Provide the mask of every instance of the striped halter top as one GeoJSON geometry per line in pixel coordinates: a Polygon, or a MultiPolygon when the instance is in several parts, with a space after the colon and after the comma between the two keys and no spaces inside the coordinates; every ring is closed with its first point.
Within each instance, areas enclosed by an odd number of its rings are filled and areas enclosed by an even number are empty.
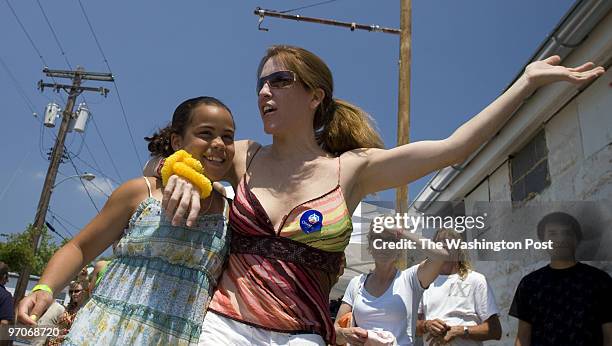
{"type": "Polygon", "coordinates": [[[351,217],[339,183],[340,171],[340,158],[338,158],[338,182],[335,188],[320,196],[295,206],[283,220],[277,233],[261,204],[246,182],[246,173],[238,185],[229,216],[229,224],[232,229],[231,249],[226,266],[209,307],[215,313],[253,326],[284,333],[313,333],[321,335],[328,343],[335,344],[335,334],[329,311],[329,293],[343,271],[345,263],[344,250],[348,244],[352,229],[351,217]],[[322,214],[322,226],[319,231],[305,233],[299,223],[304,213],[313,214],[312,209],[322,214]]]}

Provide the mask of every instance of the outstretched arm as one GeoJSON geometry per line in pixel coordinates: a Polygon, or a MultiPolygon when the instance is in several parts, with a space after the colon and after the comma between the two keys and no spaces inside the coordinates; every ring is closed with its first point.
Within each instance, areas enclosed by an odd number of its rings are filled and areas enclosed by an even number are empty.
{"type": "MultiPolygon", "coordinates": [[[[143,179],[136,179],[128,182],[119,187],[111,196],[99,214],[74,238],[55,253],[47,265],[38,283],[44,284],[50,287],[54,292],[58,292],[64,286],[77,274],[84,264],[88,263],[110,246],[112,242],[119,238],[138,202],[146,196],[146,188],[143,179]]],[[[17,312],[18,322],[34,326],[35,320],[30,316],[40,317],[53,301],[53,297],[47,291],[36,291],[20,301],[17,312]]]]}
{"type": "Polygon", "coordinates": [[[523,75],[505,92],[478,114],[458,128],[451,136],[443,140],[415,142],[388,150],[378,149],[360,149],[355,152],[364,158],[363,168],[357,179],[358,192],[361,198],[369,194],[409,183],[433,171],[438,170],[450,165],[460,163],[465,160],[496,133],[521,104],[525,98],[532,94],[537,88],[554,82],[563,81],[570,82],[578,85],[591,81],[605,72],[602,67],[594,67],[594,63],[587,63],[575,68],[567,68],[559,65],[561,57],[553,56],[544,60],[534,62],[528,65],[523,75]]]}
{"type": "Polygon", "coordinates": [[[422,236],[418,233],[407,230],[399,230],[399,235],[403,238],[413,242],[416,250],[427,258],[418,265],[417,274],[418,279],[421,286],[426,289],[438,276],[445,262],[451,258],[448,250],[444,248],[439,248],[428,245],[430,239],[422,236]]]}

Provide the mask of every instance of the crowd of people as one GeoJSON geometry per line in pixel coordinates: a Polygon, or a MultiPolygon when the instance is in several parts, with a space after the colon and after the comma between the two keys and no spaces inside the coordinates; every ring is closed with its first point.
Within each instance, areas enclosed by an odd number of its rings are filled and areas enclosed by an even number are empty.
{"type": "MultiPolygon", "coordinates": [[[[352,232],[351,216],[360,201],[369,194],[402,185],[446,166],[462,162],[499,130],[519,105],[539,87],[558,81],[584,84],[605,72],[589,62],[576,68],[564,68],[556,56],[528,65],[523,76],[495,101],[444,140],[417,142],[386,150],[369,116],[355,105],[333,97],[333,80],[330,69],[318,56],[302,48],[276,45],[267,50],[258,67],[256,89],[259,110],[265,132],[272,136],[272,145],[262,145],[251,140],[233,141],[237,124],[229,108],[216,98],[205,96],[188,99],[177,106],[170,124],[147,139],[151,155],[162,159],[150,175],[127,181],[115,190],[100,213],[76,237],[54,254],[34,291],[20,302],[17,317],[21,323],[33,325],[53,303],[53,295],[79,273],[80,269],[116,242],[115,259],[99,268],[94,290],[75,316],[67,307],[58,321],[71,321],[70,330],[58,341],[65,345],[99,344],[260,345],[394,344],[412,345],[416,335],[425,334],[431,344],[500,338],[498,309],[484,277],[470,269],[466,260],[449,249],[426,250],[427,259],[407,269],[395,270],[398,253],[372,250],[376,268],[369,274],[353,279],[346,290],[338,314],[351,316],[348,326],[339,326],[342,315],[333,322],[329,310],[329,294],[345,266],[344,252],[352,232]],[[235,197],[231,202],[213,186],[221,180],[233,185],[235,197]],[[449,310],[457,307],[465,308],[460,316],[449,310]]],[[[531,327],[519,327],[519,335],[533,334],[534,346],[541,311],[516,308],[518,317],[531,327]]],[[[390,228],[379,236],[411,238],[412,234],[390,228]]],[[[601,340],[608,335],[605,329],[588,340],[601,340]]],[[[533,308],[529,295],[521,292],[521,300],[533,308]]],[[[450,237],[453,233],[440,231],[436,237],[450,237]]],[[[595,321],[605,321],[608,315],[601,313],[595,321]]],[[[528,339],[519,339],[528,346],[528,339]]]]}
{"type": "MultiPolygon", "coordinates": [[[[466,251],[461,249],[449,249],[448,257],[436,278],[424,291],[415,285],[410,287],[401,276],[409,275],[412,268],[399,272],[394,262],[397,258],[377,254],[376,250],[371,250],[375,263],[375,268],[370,274],[355,277],[348,286],[336,320],[336,328],[340,339],[354,345],[393,345],[394,343],[368,343],[373,331],[382,329],[391,332],[398,345],[412,345],[412,332],[424,337],[426,344],[431,346],[446,345],[482,345],[482,341],[499,340],[502,336],[500,313],[494,292],[484,276],[473,269],[466,251]],[[415,320],[413,316],[415,301],[405,301],[411,297],[420,297],[416,329],[409,324],[415,320]]],[[[612,345],[612,279],[606,272],[584,263],[576,261],[576,250],[582,237],[580,223],[570,214],[563,212],[553,212],[543,217],[537,225],[537,235],[540,240],[551,240],[556,246],[549,252],[550,260],[549,264],[523,277],[516,289],[509,314],[519,320],[514,345],[612,345]]],[[[442,229],[437,232],[433,239],[438,242],[449,238],[462,241],[461,234],[449,229],[442,229]]],[[[386,231],[377,236],[393,241],[398,240],[386,231]]]]}
{"type": "MultiPolygon", "coordinates": [[[[68,284],[68,296],[69,300],[66,306],[55,300],[38,320],[38,323],[42,326],[57,328],[58,331],[57,336],[48,336],[28,337],[30,345],[43,346],[52,345],[61,345],[65,336],[71,328],[72,322],[80,309],[87,301],[90,293],[89,282],[90,278],[87,267],[83,267],[77,276],[68,284]]],[[[9,266],[5,263],[0,261],[0,325],[7,326],[11,326],[16,322],[12,295],[5,287],[9,278],[9,266]]],[[[2,330],[2,340],[0,340],[0,345],[11,344],[7,334],[8,330],[2,330]]]]}

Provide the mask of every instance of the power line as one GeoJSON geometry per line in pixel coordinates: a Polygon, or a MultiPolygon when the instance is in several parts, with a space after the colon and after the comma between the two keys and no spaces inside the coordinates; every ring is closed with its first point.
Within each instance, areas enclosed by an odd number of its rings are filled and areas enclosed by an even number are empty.
{"type": "MultiPolygon", "coordinates": [[[[56,43],[69,68],[72,69],[71,64],[68,58],[55,30],[54,29],[39,0],[36,1],[56,42],[56,43]]],[[[9,6],[19,24],[31,43],[33,48],[35,49],[45,66],[48,66],[42,55],[29,34],[22,23],[19,19],[16,13],[8,1],[9,0],[5,0],[9,6]]],[[[120,179],[123,180],[120,175],[112,157],[109,152],[105,142],[97,126],[94,121],[96,131],[102,142],[106,152],[110,159],[114,169],[120,179]]],[[[85,138],[83,138],[83,142],[81,143],[81,147],[78,151],[80,155],[85,138]]],[[[41,154],[42,152],[42,134],[41,136],[41,154]]],[[[81,96],[86,103],[88,103],[84,96],[81,96]]],[[[98,173],[103,174],[99,168],[98,173]]],[[[55,80],[52,76],[52,79],[55,83],[55,80]]],[[[94,119],[92,116],[92,121],[94,119]]]]}
{"type": "Polygon", "coordinates": [[[59,221],[62,221],[69,225],[70,227],[74,229],[77,234],[81,229],[73,224],[68,220],[60,215],[56,212],[50,208],[48,208],[48,211],[51,215],[54,221],[56,221],[61,224],[64,229],[70,238],[74,237],[74,234],[64,225],[59,221]]]}
{"type": "Polygon", "coordinates": [[[81,144],[79,145],[79,149],[77,151],[76,156],[79,156],[83,148],[85,141],[86,136],[86,132],[82,133],[80,133],[81,140],[81,144]]]}
{"type": "Polygon", "coordinates": [[[43,160],[46,160],[46,158],[44,155],[43,145],[44,137],[44,125],[41,121],[40,125],[39,138],[39,149],[40,155],[43,160]]]}
{"type": "MultiPolygon", "coordinates": [[[[93,172],[97,173],[101,176],[108,179],[109,180],[118,185],[120,185],[120,183],[115,180],[107,175],[103,172],[99,170],[86,161],[79,157],[72,157],[78,160],[89,168],[92,169],[93,172]]],[[[112,185],[111,188],[112,190],[112,185]]]]}
{"type": "MultiPolygon", "coordinates": [[[[71,64],[68,58],[55,30],[54,29],[39,0],[36,1],[54,38],[57,45],[69,68],[72,69],[71,64]]],[[[117,84],[113,81],[114,86],[117,93],[124,120],[126,123],[131,142],[137,156],[140,166],[142,166],[142,163],[138,154],[130,127],[127,118],[124,105],[120,96],[117,84]]],[[[92,118],[96,131],[102,142],[105,150],[111,161],[111,163],[116,173],[120,180],[123,180],[111,155],[100,131],[93,117],[92,118]]],[[[34,48],[39,54],[39,56],[45,65],[48,65],[29,34],[13,9],[8,0],[5,0],[11,9],[15,17],[34,48]]],[[[97,38],[81,2],[79,1],[80,6],[84,14],[93,36],[100,51],[109,70],[112,74],[110,67],[97,38]]],[[[80,152],[84,142],[82,142],[81,147],[78,151],[80,152]]],[[[84,100],[87,104],[87,100],[82,96],[84,100]]]]}
{"type": "Polygon", "coordinates": [[[22,158],[21,162],[18,164],[10,179],[9,179],[7,183],[0,193],[0,201],[2,200],[5,194],[12,185],[13,182],[19,172],[21,171],[22,167],[26,160],[29,156],[31,152],[31,148],[22,158]]]}
{"type": "MultiPolygon", "coordinates": [[[[49,19],[45,12],[45,11],[40,2],[40,0],[36,0],[36,1],[47,24],[62,55],[69,69],[72,70],[72,66],[64,49],[49,19]]],[[[83,144],[85,140],[84,136],[82,136],[82,141],[80,147],[76,156],[78,156],[82,150],[83,144]]],[[[74,136],[69,144],[68,146],[72,145],[74,141],[74,136]]],[[[84,96],[81,96],[86,103],[88,103],[84,96]]]]}
{"type": "Polygon", "coordinates": [[[96,34],[91,23],[82,3],[81,0],[78,0],[81,10],[86,20],[91,32],[97,46],[104,60],[103,60],[111,73],[112,74],[108,61],[103,51],[96,34]]]}
{"type": "Polygon", "coordinates": [[[55,31],[48,18],[39,0],[36,0],[37,3],[44,17],[47,24],[50,29],[55,40],[59,48],[61,53],[65,60],[70,70],[72,70],[72,67],[58,38],[55,31]]]}
{"type": "Polygon", "coordinates": [[[110,197],[110,195],[96,184],[95,184],[93,180],[88,183],[101,193],[108,198],[110,197]]]}
{"type": "MultiPolygon", "coordinates": [[[[131,128],[128,121],[124,105],[116,82],[114,80],[113,83],[122,112],[123,117],[132,145],[140,166],[141,168],[143,165],[140,156],[136,147],[134,139],[131,128]]],[[[108,69],[109,73],[113,74],[112,70],[100,43],[94,30],[90,20],[81,1],[82,0],[78,0],[81,10],[86,20],[96,44],[101,54],[108,69]]]]}
{"type": "Polygon", "coordinates": [[[5,1],[19,24],[23,32],[24,32],[33,48],[37,53],[42,62],[43,62],[44,66],[48,66],[48,65],[43,57],[42,53],[40,51],[34,43],[31,37],[28,33],[23,24],[20,20],[12,6],[10,4],[8,0],[5,0],[5,1]]]}
{"type": "MultiPolygon", "coordinates": [[[[39,0],[37,0],[37,3],[55,40],[55,41],[59,48],[61,53],[65,60],[69,68],[72,69],[71,64],[60,41],[41,4],[39,0]]],[[[5,0],[10,9],[21,28],[24,33],[27,37],[35,51],[38,53],[39,57],[45,66],[49,66],[48,65],[42,54],[25,28],[25,27],[17,15],[15,10],[10,4],[8,0],[5,0]]],[[[103,138],[96,125],[96,130],[102,141],[106,151],[110,158],[111,158],[111,162],[116,172],[118,173],[116,166],[113,161],[104,142],[103,138]]],[[[41,133],[40,139],[41,155],[44,159],[44,155],[42,155],[42,141],[44,137],[43,137],[41,133]]],[[[33,113],[34,113],[33,107],[29,106],[33,113]]],[[[81,149],[79,149],[79,154],[82,147],[83,143],[81,145],[81,149]]],[[[85,98],[83,97],[84,101],[87,102],[85,98]]],[[[9,73],[11,72],[5,67],[9,73]]],[[[56,81],[52,76],[52,80],[56,81]]],[[[120,174],[117,175],[121,178],[120,174]]],[[[16,80],[13,76],[13,80],[16,80]]]]}
{"type": "MultiPolygon", "coordinates": [[[[51,32],[60,51],[62,55],[70,70],[72,70],[72,66],[59,39],[57,34],[47,16],[40,2],[40,0],[36,0],[37,3],[42,13],[51,32]]],[[[82,141],[77,153],[73,155],[77,158],[80,154],[82,149],[85,142],[85,135],[81,135],[82,141]]],[[[81,96],[83,100],[86,104],[88,103],[84,96],[81,96]]],[[[73,136],[72,142],[67,146],[71,146],[74,140],[73,136]]]]}
{"type": "MultiPolygon", "coordinates": [[[[126,113],[116,82],[113,81],[113,83],[115,90],[122,112],[123,118],[127,128],[133,148],[139,163],[139,167],[143,167],[143,164],[136,147],[133,135],[127,118],[126,113]]],[[[112,72],[109,67],[109,72],[112,73],[112,72]]]]}
{"type": "Polygon", "coordinates": [[[0,58],[0,63],[12,81],[15,87],[15,88],[23,99],[27,106],[35,117],[36,117],[37,114],[34,109],[34,105],[25,92],[6,64],[2,58],[1,56],[0,58]]]}
{"type": "Polygon", "coordinates": [[[278,12],[280,13],[286,13],[298,10],[303,9],[309,8],[325,4],[330,3],[337,1],[338,0],[326,0],[328,1],[324,1],[316,3],[309,5],[304,6],[292,9],[283,11],[278,12]]]}
{"type": "Polygon", "coordinates": [[[93,161],[96,168],[93,167],[88,163],[85,161],[79,158],[81,161],[96,171],[97,167],[97,172],[99,172],[103,177],[107,178],[106,182],[109,187],[110,190],[113,190],[113,188],[109,181],[109,180],[118,185],[120,185],[120,183],[119,183],[104,173],[102,171],[100,167],[86,142],[85,143],[85,147],[86,149],[93,161]]]}
{"type": "MultiPolygon", "coordinates": [[[[70,222],[70,221],[58,214],[56,211],[52,210],[50,208],[48,209],[56,218],[60,219],[66,223],[71,227],[75,229],[77,232],[81,230],[82,227],[75,226],[75,225],[70,222]]],[[[71,234],[70,234],[71,237],[75,235],[71,234]]]]}
{"type": "MultiPolygon", "coordinates": [[[[11,11],[15,19],[28,39],[32,47],[36,52],[37,53],[39,58],[43,64],[43,68],[49,66],[42,54],[36,45],[23,24],[19,18],[16,12],[10,3],[9,0],[4,0],[11,11]]],[[[65,98],[60,93],[60,97],[64,103],[66,102],[65,98]]],[[[56,83],[56,81],[52,76],[52,80],[56,83]]],[[[47,99],[49,99],[48,96],[47,99]]]]}
{"type": "MultiPolygon", "coordinates": [[[[67,234],[68,234],[70,238],[74,237],[68,228],[55,216],[58,216],[54,214],[53,217],[54,221],[55,221],[63,228],[66,233],[67,234]]],[[[66,241],[70,239],[67,239],[66,237],[63,237],[61,238],[66,241]]]]}
{"type": "MultiPolygon", "coordinates": [[[[118,185],[120,185],[117,181],[105,174],[102,170],[100,166],[97,162],[86,141],[85,142],[86,132],[83,134],[81,134],[82,140],[81,145],[77,153],[74,157],[78,159],[90,167],[92,166],[79,157],[84,145],[97,168],[97,172],[103,176],[111,180],[118,185]]],[[[90,114],[90,118],[98,135],[109,158],[112,166],[120,180],[123,180],[118,170],[112,155],[110,153],[102,135],[95,121],[95,116],[90,114]]],[[[82,98],[87,105],[90,105],[87,101],[84,96],[82,98]]]]}
{"type": "Polygon", "coordinates": [[[95,120],[95,115],[91,117],[92,122],[96,131],[102,142],[104,150],[110,159],[112,165],[115,172],[119,178],[120,181],[124,181],[116,166],[112,156],[109,151],[107,146],[102,136],[95,120]]]}
{"type": "MultiPolygon", "coordinates": [[[[44,153],[44,145],[43,147],[44,141],[44,135],[46,127],[45,126],[43,122],[44,121],[39,120],[40,122],[39,146],[40,155],[43,160],[49,160],[49,157],[46,157],[44,153]]],[[[53,131],[49,131],[53,137],[53,138],[54,143],[57,139],[57,137],[53,131]]]]}
{"type": "Polygon", "coordinates": [[[101,169],[97,161],[91,151],[86,142],[85,145],[86,150],[92,159],[95,166],[100,172],[101,170],[101,169]]]}
{"type": "MultiPolygon", "coordinates": [[[[93,200],[93,199],[87,188],[83,182],[82,179],[79,179],[79,180],[91,202],[98,213],[99,215],[100,211],[97,206],[93,200]]],[[[70,154],[68,153],[67,152],[67,156],[74,169],[76,174],[80,176],[81,174],[75,164],[70,154]]]]}
{"type": "MultiPolygon", "coordinates": [[[[45,221],[48,231],[49,230],[58,236],[63,240],[65,241],[67,240],[66,237],[65,237],[56,231],[52,224],[47,221],[45,221]]],[[[59,220],[52,216],[52,222],[58,221],[59,224],[59,220]]],[[[65,232],[68,233],[70,233],[66,230],[65,228],[65,232]]],[[[62,226],[63,228],[63,225],[62,226]]]]}

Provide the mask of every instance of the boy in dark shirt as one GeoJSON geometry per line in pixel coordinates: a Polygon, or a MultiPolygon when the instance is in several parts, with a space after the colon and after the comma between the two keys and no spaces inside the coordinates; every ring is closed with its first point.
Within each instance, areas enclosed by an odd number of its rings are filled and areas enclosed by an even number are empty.
{"type": "Polygon", "coordinates": [[[5,286],[8,281],[9,274],[9,269],[8,265],[3,262],[0,262],[0,324],[9,324],[13,322],[14,318],[13,298],[11,294],[5,289],[5,286]]]}
{"type": "Polygon", "coordinates": [[[515,345],[520,346],[553,345],[592,346],[612,344],[612,280],[606,272],[575,260],[575,250],[582,237],[580,224],[570,215],[559,211],[545,216],[538,224],[538,237],[542,240],[553,240],[553,247],[550,264],[523,277],[517,288],[509,314],[519,319],[518,331],[515,345]]]}

